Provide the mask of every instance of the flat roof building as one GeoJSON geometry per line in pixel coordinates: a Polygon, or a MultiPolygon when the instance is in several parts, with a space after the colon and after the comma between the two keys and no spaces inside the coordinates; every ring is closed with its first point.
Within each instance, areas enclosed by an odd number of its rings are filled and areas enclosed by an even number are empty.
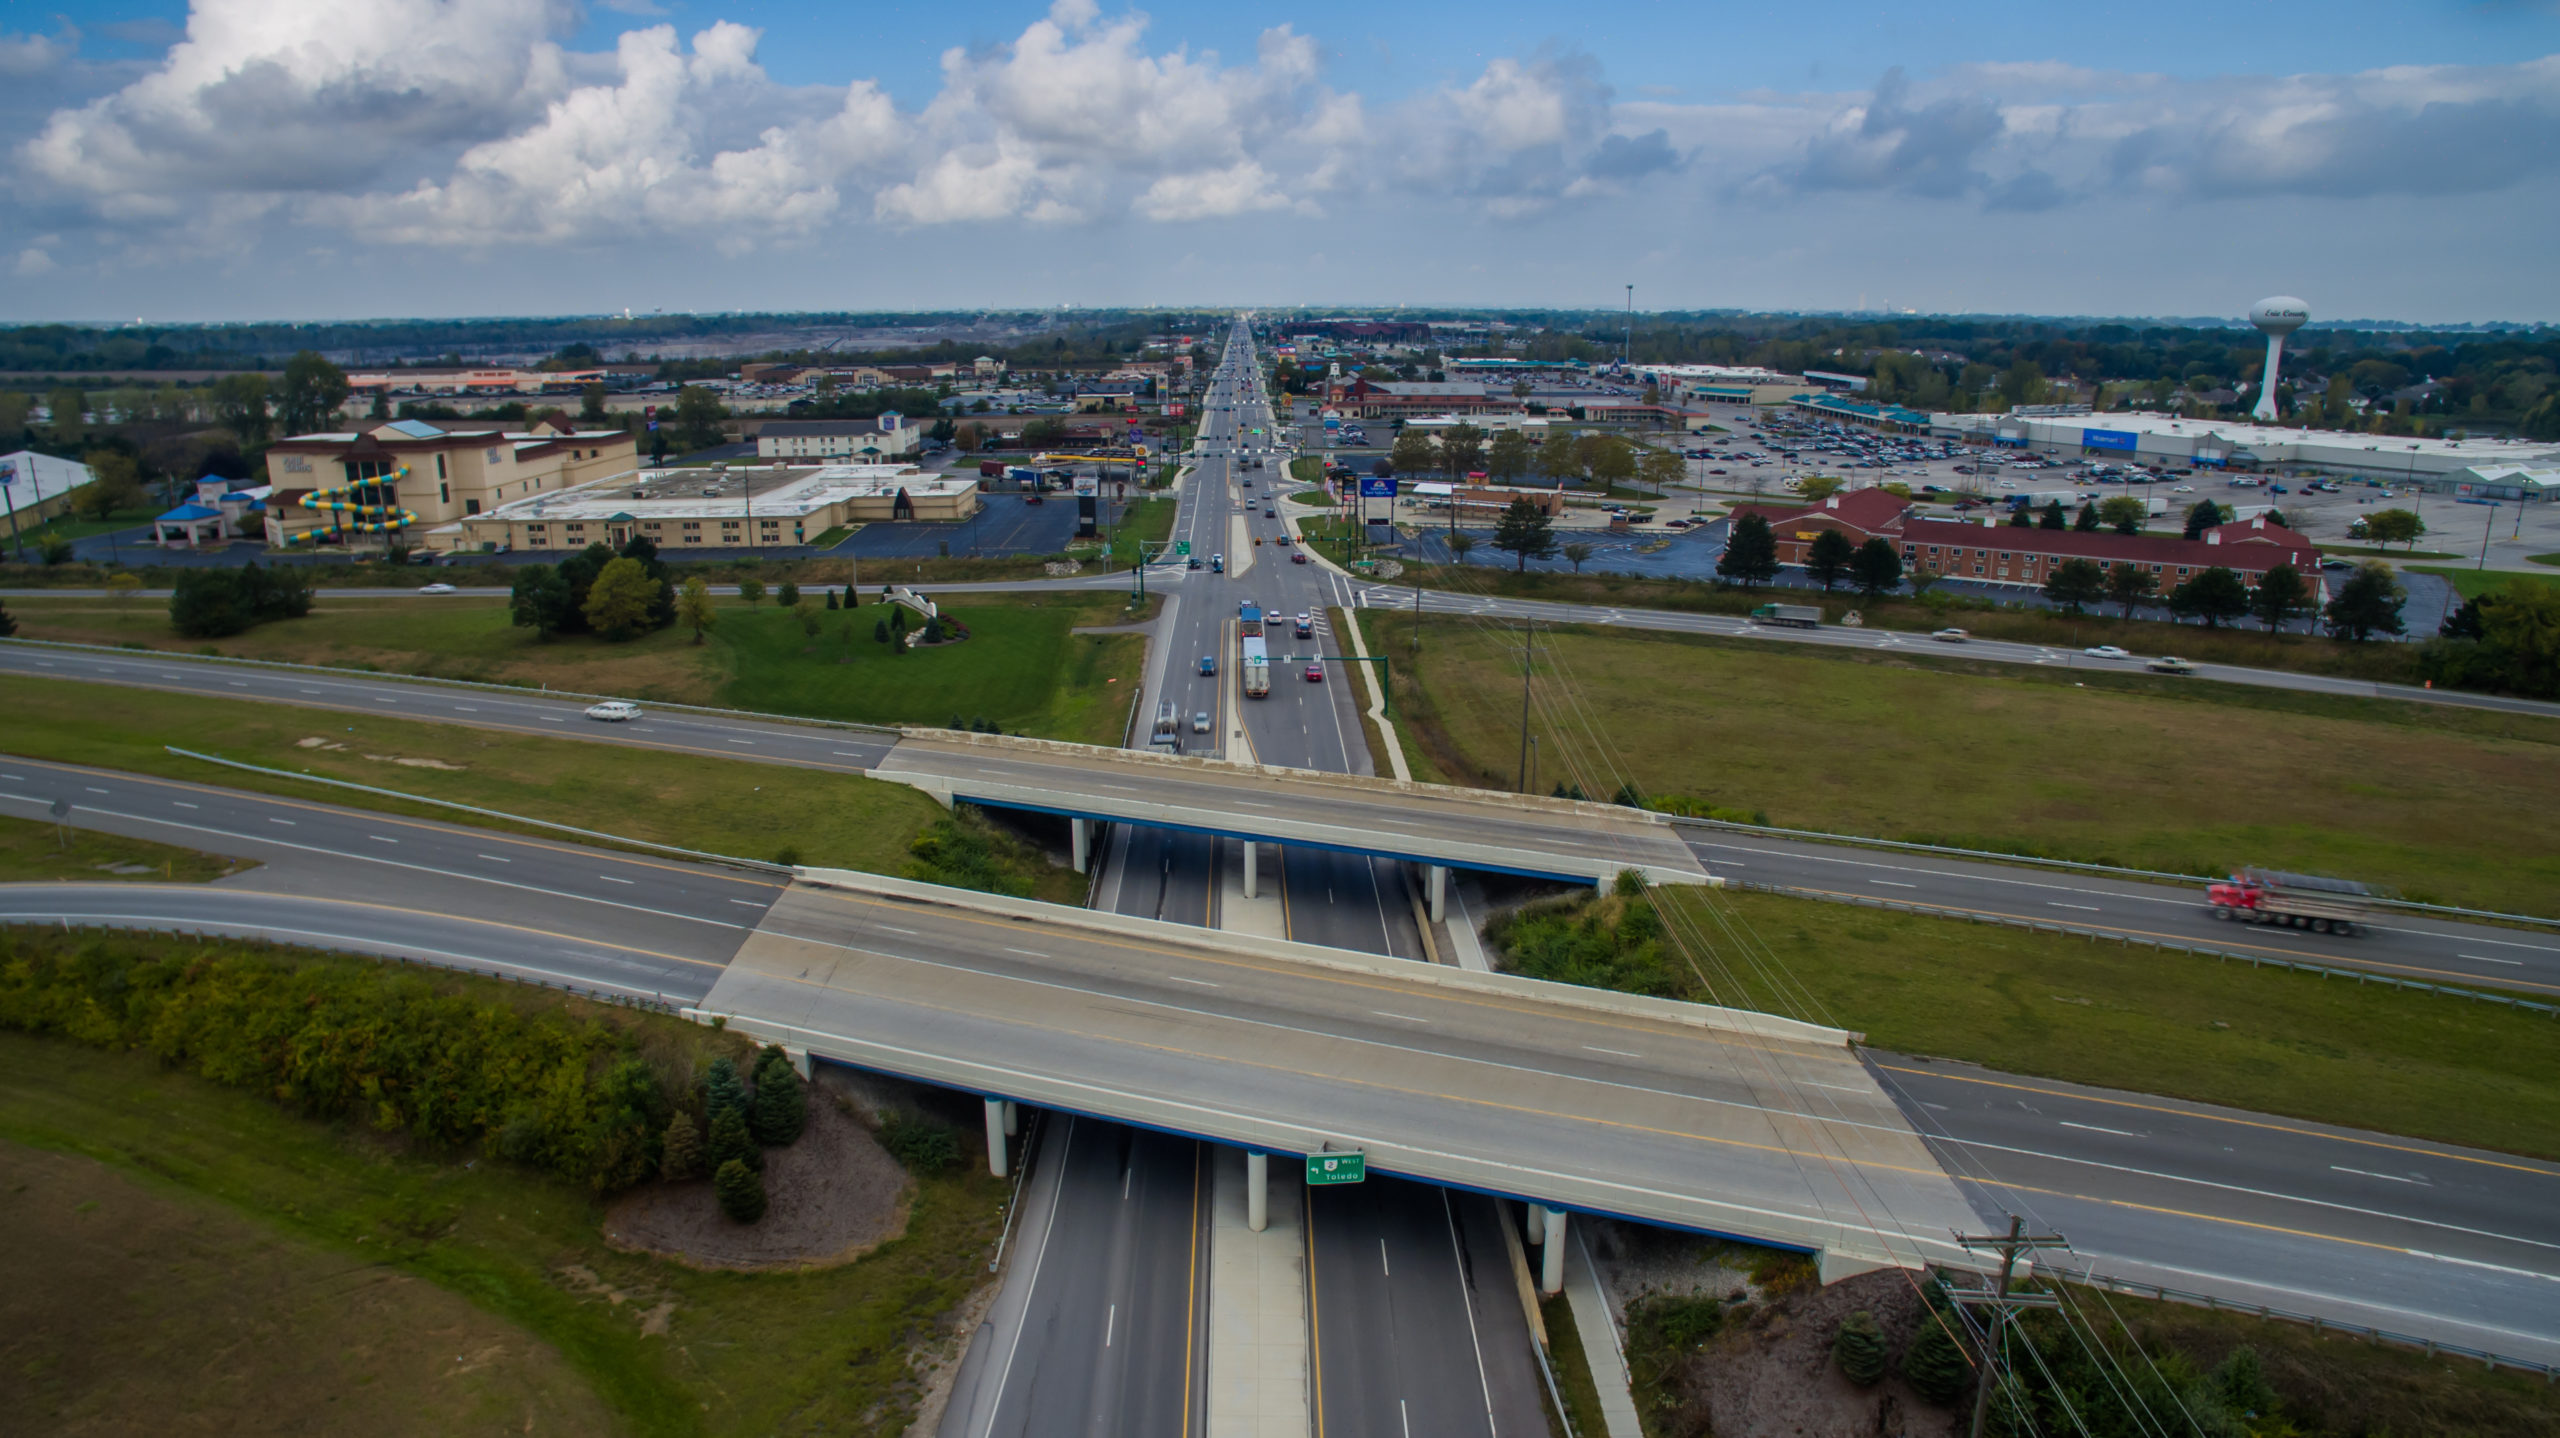
{"type": "Polygon", "coordinates": [[[809,544],[831,529],[863,523],[911,520],[957,522],[973,516],[980,502],[977,475],[938,475],[904,464],[841,464],[816,467],[742,466],[634,471],[566,492],[541,495],[462,519],[453,529],[461,547],[575,551],[598,542],[618,548],[635,538],[647,538],[662,549],[791,547],[809,544]]]}
{"type": "Polygon", "coordinates": [[[2136,412],[2091,413],[2086,410],[2059,414],[1935,414],[1929,417],[1933,431],[1977,442],[2142,463],[2217,466],[2254,463],[2299,466],[2355,477],[2414,482],[2449,479],[2455,471],[2484,466],[2515,466],[2538,470],[2560,468],[2560,443],[2490,438],[2450,439],[2287,428],[2136,412]]]}

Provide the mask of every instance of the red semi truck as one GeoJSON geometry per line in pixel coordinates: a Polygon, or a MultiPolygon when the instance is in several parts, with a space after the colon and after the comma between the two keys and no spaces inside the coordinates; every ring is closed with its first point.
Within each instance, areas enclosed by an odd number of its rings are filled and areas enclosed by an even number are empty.
{"type": "Polygon", "coordinates": [[[2208,885],[2208,900],[2215,918],[2302,928],[2318,933],[2363,934],[2373,895],[2367,887],[2351,881],[2246,868],[2225,880],[2208,885]]]}

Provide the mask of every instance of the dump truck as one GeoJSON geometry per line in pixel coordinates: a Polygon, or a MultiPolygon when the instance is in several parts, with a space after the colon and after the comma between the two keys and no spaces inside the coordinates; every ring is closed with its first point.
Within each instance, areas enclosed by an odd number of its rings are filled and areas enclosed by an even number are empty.
{"type": "Polygon", "coordinates": [[[2244,869],[2208,886],[2208,902],[2216,919],[2310,929],[2313,933],[2364,934],[2374,895],[2370,888],[2352,881],[2258,869],[2244,869]]]}
{"type": "Polygon", "coordinates": [[[1821,626],[1822,610],[1817,606],[1770,603],[1754,607],[1749,616],[1751,622],[1792,627],[1815,628],[1821,626]]]}

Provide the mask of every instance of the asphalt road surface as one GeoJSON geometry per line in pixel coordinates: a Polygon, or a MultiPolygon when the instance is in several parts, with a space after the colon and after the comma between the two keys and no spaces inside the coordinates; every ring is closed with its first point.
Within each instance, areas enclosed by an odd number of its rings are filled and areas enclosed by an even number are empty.
{"type": "Polygon", "coordinates": [[[13,918],[227,934],[431,962],[547,983],[682,1003],[702,997],[784,887],[779,876],[661,859],[178,781],[0,755],[0,813],[42,821],[55,800],[70,802],[72,825],[256,861],[260,867],[208,884],[0,884],[0,912],[13,918]]]}
{"type": "Polygon", "coordinates": [[[2060,1270],[2215,1294],[2230,1301],[2307,1313],[2545,1363],[2560,1362],[2560,1165],[2204,1105],[2001,1074],[1972,1066],[1871,1051],[1867,1057],[1945,1162],[1988,1210],[2025,1214],[2035,1228],[2065,1234],[2073,1248],[2053,1261],[2060,1270]]]}

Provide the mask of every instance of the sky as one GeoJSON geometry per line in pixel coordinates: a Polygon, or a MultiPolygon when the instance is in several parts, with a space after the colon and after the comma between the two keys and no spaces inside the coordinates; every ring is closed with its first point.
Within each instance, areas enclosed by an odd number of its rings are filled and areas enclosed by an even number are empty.
{"type": "Polygon", "coordinates": [[[1179,305],[1617,307],[1699,309],[2236,316],[2262,295],[2300,295],[2318,319],[2560,321],[2560,0],[2250,0],[1965,4],[1319,0],[1277,5],[745,0],[82,0],[0,4],[0,320],[175,321],[680,311],[1179,305]]]}

